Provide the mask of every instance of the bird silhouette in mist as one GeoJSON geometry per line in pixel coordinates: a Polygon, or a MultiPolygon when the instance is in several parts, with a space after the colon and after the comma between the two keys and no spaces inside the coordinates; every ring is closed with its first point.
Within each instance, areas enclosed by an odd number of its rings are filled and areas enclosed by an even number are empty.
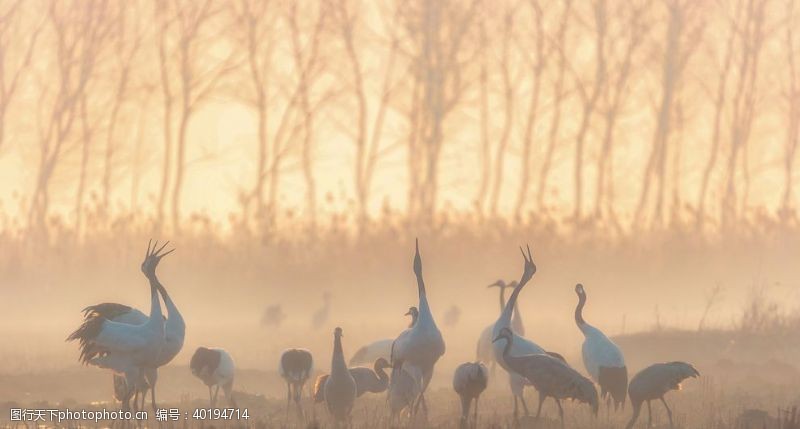
{"type": "Polygon", "coordinates": [[[447,310],[444,315],[444,326],[454,326],[458,323],[460,319],[461,311],[459,307],[455,305],[451,305],[447,310]]]}
{"type": "Polygon", "coordinates": [[[330,310],[330,303],[331,297],[330,293],[326,291],[322,296],[323,302],[323,306],[314,312],[311,322],[314,329],[318,329],[322,327],[327,321],[329,316],[330,310]]]}
{"type": "Polygon", "coordinates": [[[286,318],[286,314],[283,311],[280,304],[275,304],[267,307],[264,312],[261,319],[261,324],[264,326],[272,326],[279,327],[284,319],[286,318]]]}

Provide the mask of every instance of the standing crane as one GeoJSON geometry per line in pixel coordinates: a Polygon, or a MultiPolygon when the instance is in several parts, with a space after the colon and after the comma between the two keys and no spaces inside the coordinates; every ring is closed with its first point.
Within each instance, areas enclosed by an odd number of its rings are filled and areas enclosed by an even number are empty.
{"type": "Polygon", "coordinates": [[[208,387],[210,408],[215,408],[220,387],[222,387],[226,398],[232,407],[237,407],[232,391],[235,371],[235,366],[232,358],[229,353],[222,349],[218,348],[214,348],[198,347],[190,360],[190,369],[193,375],[200,379],[208,387]],[[215,388],[213,394],[211,388],[215,388]]]}
{"type": "Polygon", "coordinates": [[[92,311],[86,313],[82,325],[68,336],[67,341],[79,340],[80,353],[79,360],[83,363],[111,370],[125,378],[126,392],[122,400],[124,409],[130,409],[129,401],[134,392],[145,383],[144,379],[143,368],[153,368],[157,367],[165,340],[165,322],[159,299],[159,287],[163,288],[158,281],[155,270],[160,260],[175,249],[162,253],[166,244],[156,250],[157,244],[151,247],[149,243],[141,269],[149,280],[151,293],[151,306],[149,315],[141,324],[131,324],[112,321],[92,311]]]}
{"type": "Polygon", "coordinates": [[[413,267],[417,281],[419,300],[418,308],[419,312],[417,322],[410,328],[402,332],[395,340],[392,347],[391,361],[394,368],[396,361],[401,360],[404,366],[413,366],[419,368],[422,375],[422,387],[414,408],[414,412],[421,403],[427,415],[427,407],[424,401],[424,393],[432,377],[434,365],[445,352],[445,344],[442,336],[434,320],[428,301],[422,273],[422,263],[417,239],[413,267]]]}
{"type": "Polygon", "coordinates": [[[626,396],[628,379],[627,370],[622,352],[619,347],[600,330],[588,324],[583,318],[582,312],[587,299],[585,290],[582,284],[575,285],[575,291],[579,299],[575,312],[575,321],[585,338],[582,347],[583,362],[587,371],[593,380],[601,386],[601,398],[608,400],[613,399],[615,410],[624,405],[626,396]]]}
{"type": "Polygon", "coordinates": [[[343,423],[348,424],[350,419],[350,414],[357,395],[357,389],[356,382],[347,367],[345,362],[341,338],[343,336],[341,327],[336,327],[334,333],[334,347],[332,355],[331,368],[330,376],[325,383],[324,390],[325,401],[328,409],[336,425],[343,423]]]}
{"type": "Polygon", "coordinates": [[[539,417],[544,400],[549,396],[554,398],[558,407],[562,428],[564,424],[563,409],[561,405],[561,399],[572,399],[589,404],[596,416],[598,408],[598,394],[592,381],[582,375],[559,359],[545,353],[515,356],[510,354],[515,340],[513,332],[508,328],[503,328],[493,342],[499,342],[504,339],[502,356],[505,363],[511,370],[525,377],[539,392],[539,405],[537,413],[537,419],[539,417]]]}
{"type": "MultiPolygon", "coordinates": [[[[477,348],[476,359],[489,365],[492,374],[494,374],[497,364],[494,355],[494,351],[492,343],[494,323],[485,327],[479,338],[477,348]]],[[[517,284],[516,280],[508,283],[501,279],[487,286],[488,288],[499,287],[499,305],[501,314],[505,306],[505,288],[514,288],[517,284]]],[[[517,303],[514,308],[511,323],[512,330],[523,337],[525,333],[519,308],[517,303]]]]}
{"type": "Polygon", "coordinates": [[[455,371],[453,381],[453,388],[460,397],[462,412],[460,420],[460,428],[465,429],[469,427],[469,414],[471,403],[474,401],[473,427],[477,427],[478,417],[478,401],[481,394],[487,387],[489,374],[486,366],[480,362],[467,362],[458,366],[455,371]]]}
{"type": "MultiPolygon", "coordinates": [[[[517,304],[518,297],[522,289],[530,280],[537,271],[529,247],[527,255],[520,247],[524,260],[524,270],[520,280],[514,289],[502,312],[493,326],[492,334],[495,339],[505,327],[514,335],[513,352],[518,355],[539,354],[547,353],[540,346],[518,334],[511,331],[511,322],[513,310],[517,304]]],[[[525,415],[529,414],[528,408],[523,395],[523,390],[526,383],[524,377],[520,377],[506,365],[503,359],[503,346],[496,343],[493,344],[495,361],[510,374],[510,383],[514,400],[514,419],[517,420],[518,414],[518,401],[521,401],[525,415]]]]}
{"type": "Polygon", "coordinates": [[[279,374],[287,382],[287,401],[286,416],[288,417],[289,410],[292,400],[294,400],[299,415],[303,415],[302,406],[300,402],[303,388],[306,382],[310,377],[313,371],[313,357],[309,350],[305,349],[293,348],[284,351],[281,356],[279,364],[279,374]]]}
{"type": "MultiPolygon", "coordinates": [[[[385,370],[392,367],[385,358],[378,358],[374,363],[372,368],[364,367],[352,367],[348,369],[355,381],[357,390],[357,397],[361,396],[365,393],[381,393],[387,390],[389,383],[389,377],[385,370]]],[[[313,394],[314,402],[319,403],[325,401],[324,388],[330,374],[324,374],[317,377],[314,385],[313,394]]]]}
{"type": "Polygon", "coordinates": [[[628,387],[628,392],[633,408],[633,414],[625,429],[632,429],[640,413],[642,403],[647,400],[648,414],[648,428],[652,423],[651,400],[660,399],[667,412],[671,429],[673,425],[672,412],[664,398],[665,394],[672,390],[680,390],[682,382],[688,378],[695,378],[701,375],[690,363],[676,361],[674,362],[654,364],[642,370],[632,378],[628,387]]]}

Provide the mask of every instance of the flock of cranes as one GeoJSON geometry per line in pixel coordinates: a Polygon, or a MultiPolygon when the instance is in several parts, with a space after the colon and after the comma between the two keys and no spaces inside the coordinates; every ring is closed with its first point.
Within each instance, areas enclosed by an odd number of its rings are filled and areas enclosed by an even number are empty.
{"type": "MultiPolygon", "coordinates": [[[[634,411],[625,429],[633,428],[640,413],[642,404],[647,401],[649,420],[652,399],[663,402],[672,427],[672,413],[664,398],[669,391],[679,389],[682,381],[700,374],[693,366],[684,362],[657,363],[642,370],[629,381],[623,352],[601,330],[584,321],[583,310],[588,297],[582,284],[575,285],[578,302],[575,311],[575,323],[583,334],[582,357],[589,379],[569,365],[560,354],[546,350],[525,337],[518,305],[519,294],[537,271],[529,247],[522,251],[524,267],[521,279],[507,284],[502,279],[488,286],[499,288],[500,314],[494,324],[485,328],[479,337],[476,361],[460,364],[453,375],[453,388],[462,401],[461,427],[477,425],[478,401],[497,365],[507,372],[509,385],[514,401],[514,420],[518,419],[520,402],[527,417],[529,411],[522,392],[526,386],[533,386],[539,393],[537,419],[548,396],[556,402],[562,427],[565,419],[561,402],[566,399],[588,404],[597,416],[600,400],[606,400],[609,412],[623,409],[628,396],[634,411]],[[504,297],[506,288],[514,288],[507,302],[504,297]]],[[[421,411],[427,417],[428,407],[425,397],[436,363],[445,353],[445,342],[431,312],[422,271],[422,262],[417,241],[413,265],[418,291],[418,304],[409,308],[410,325],[395,338],[379,340],[356,351],[348,364],[345,359],[342,328],[334,330],[330,372],[319,376],[313,385],[313,402],[325,404],[336,426],[348,426],[356,399],[366,393],[386,393],[392,421],[405,416],[411,421],[421,411]]],[[[80,362],[113,371],[115,397],[125,410],[144,408],[146,396],[150,391],[152,406],[157,410],[156,387],[158,368],[169,363],[183,347],[186,323],[156,274],[159,261],[175,249],[164,252],[167,242],[160,247],[149,242],[141,269],[150,284],[151,306],[149,315],[123,304],[103,303],[84,308],[84,321],[66,340],[79,342],[80,362]],[[162,313],[161,298],[167,310],[167,316],[162,313]]],[[[233,391],[235,367],[232,357],[223,349],[199,347],[191,358],[190,371],[208,387],[210,407],[216,407],[220,387],[231,406],[236,406],[233,391]]],[[[282,352],[278,371],[287,384],[287,417],[294,402],[298,415],[304,416],[301,400],[304,387],[314,373],[314,359],[309,349],[293,348],[282,352]]],[[[324,307],[314,319],[328,319],[329,298],[326,294],[324,307]]]]}

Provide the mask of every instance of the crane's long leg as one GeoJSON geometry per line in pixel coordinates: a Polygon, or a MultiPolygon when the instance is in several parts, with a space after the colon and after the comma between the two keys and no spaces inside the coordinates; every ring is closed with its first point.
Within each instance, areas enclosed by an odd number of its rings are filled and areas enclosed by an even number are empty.
{"type": "Polygon", "coordinates": [[[520,400],[523,407],[524,414],[526,417],[529,416],[529,412],[524,396],[524,389],[523,389],[521,394],[520,395],[520,400]]]}
{"type": "Polygon", "coordinates": [[[286,419],[288,420],[289,415],[289,411],[291,403],[292,394],[291,393],[291,387],[292,387],[291,383],[287,383],[287,396],[286,415],[286,419]]]}
{"type": "Polygon", "coordinates": [[[641,407],[641,402],[633,402],[632,400],[633,410],[633,414],[630,420],[626,426],[626,429],[632,429],[639,415],[641,407]]]}
{"type": "Polygon", "coordinates": [[[562,409],[561,403],[559,399],[555,399],[556,403],[558,407],[559,415],[562,429],[563,429],[565,425],[564,422],[563,407],[562,409]]]}
{"type": "Polygon", "coordinates": [[[221,385],[217,384],[215,389],[213,401],[212,406],[213,409],[216,406],[217,402],[220,386],[221,385]]]}
{"type": "Polygon", "coordinates": [[[157,411],[156,397],[155,390],[155,385],[153,385],[150,390],[151,390],[151,402],[154,413],[155,412],[157,411]]]}
{"type": "Polygon", "coordinates": [[[213,407],[213,401],[212,388],[209,384],[208,388],[209,394],[209,401],[210,407],[214,408],[213,407]]]}
{"type": "Polygon", "coordinates": [[[474,415],[473,420],[473,427],[477,429],[478,423],[478,404],[479,396],[476,396],[473,414],[474,415]]]}
{"type": "Polygon", "coordinates": [[[539,396],[538,407],[536,416],[537,420],[540,416],[541,411],[544,400],[545,402],[546,397],[542,394],[540,392],[539,396]]]}
{"type": "Polygon", "coordinates": [[[513,417],[514,421],[517,421],[518,419],[518,397],[515,395],[513,395],[514,402],[513,413],[513,417]]]}
{"type": "Polygon", "coordinates": [[[648,411],[648,428],[652,427],[652,418],[651,405],[651,401],[649,400],[647,401],[648,411]]]}
{"type": "Polygon", "coordinates": [[[673,423],[672,414],[671,410],[663,397],[663,396],[659,399],[661,399],[661,401],[665,407],[667,412],[670,424],[670,428],[673,428],[673,423]]]}

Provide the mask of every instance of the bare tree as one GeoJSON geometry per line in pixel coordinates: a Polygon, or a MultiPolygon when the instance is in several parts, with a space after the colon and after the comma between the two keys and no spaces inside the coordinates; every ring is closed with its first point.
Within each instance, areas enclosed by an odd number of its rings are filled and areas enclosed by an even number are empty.
{"type": "Polygon", "coordinates": [[[334,14],[350,70],[350,92],[356,104],[356,127],[352,137],[355,148],[354,181],[357,205],[357,223],[359,231],[363,231],[369,219],[368,212],[372,180],[378,159],[386,114],[394,87],[394,77],[398,47],[396,39],[390,40],[388,51],[375,113],[370,115],[367,73],[361,57],[366,48],[365,20],[358,11],[365,6],[363,3],[346,0],[338,0],[334,14]]]}
{"type": "Polygon", "coordinates": [[[36,18],[33,22],[28,22],[25,16],[23,6],[27,3],[21,0],[5,2],[0,10],[0,147],[2,147],[6,133],[6,117],[11,102],[19,87],[20,79],[28,69],[37,40],[45,22],[36,18]],[[23,52],[16,52],[14,48],[21,48],[23,52]]]}
{"type": "Polygon", "coordinates": [[[223,9],[220,4],[211,0],[194,1],[178,0],[155,0],[156,17],[159,24],[156,37],[158,45],[164,107],[165,160],[158,214],[160,225],[169,181],[170,148],[173,137],[176,144],[174,166],[175,170],[171,196],[171,213],[173,230],[179,231],[181,199],[186,169],[187,132],[191,120],[200,107],[206,102],[221,80],[237,67],[238,50],[230,50],[225,58],[219,59],[207,56],[219,39],[218,34],[225,31],[224,20],[218,19],[223,9]],[[172,137],[173,104],[177,97],[177,135],[172,137]],[[216,25],[222,24],[224,28],[212,28],[216,25]]]}
{"type": "Polygon", "coordinates": [[[580,124],[576,137],[575,154],[573,167],[574,177],[574,203],[573,218],[575,222],[580,222],[582,218],[584,149],[586,138],[590,128],[592,119],[607,79],[607,71],[605,47],[608,30],[607,0],[598,0],[591,3],[594,17],[595,37],[595,66],[594,77],[590,88],[576,76],[576,85],[582,104],[582,111],[580,124]]]}
{"type": "Polygon", "coordinates": [[[666,43],[663,52],[661,78],[661,92],[656,114],[656,125],[651,149],[645,168],[641,193],[634,217],[634,227],[640,227],[645,215],[653,180],[657,182],[651,220],[653,225],[659,225],[664,219],[664,202],[666,170],[667,160],[669,156],[669,140],[676,93],[680,88],[686,64],[698,45],[697,41],[703,29],[702,15],[698,13],[699,3],[687,0],[665,0],[667,12],[666,43]]]}
{"type": "Polygon", "coordinates": [[[109,209],[113,183],[114,158],[117,151],[117,138],[116,133],[119,120],[119,115],[124,104],[131,96],[130,90],[133,70],[137,56],[140,51],[143,36],[141,18],[140,3],[132,2],[131,3],[117,4],[114,18],[116,22],[111,31],[110,37],[113,41],[113,54],[115,62],[113,77],[115,87],[109,115],[104,156],[102,183],[102,203],[105,210],[109,209]]]}
{"type": "Polygon", "coordinates": [[[520,182],[514,210],[514,215],[517,220],[521,219],[523,209],[527,200],[530,183],[531,161],[531,155],[536,125],[539,117],[542,84],[545,70],[551,51],[547,49],[547,36],[544,23],[544,12],[541,2],[537,0],[529,0],[528,4],[533,16],[534,27],[533,40],[533,49],[522,43],[520,47],[523,57],[529,65],[532,83],[531,93],[527,113],[522,144],[522,152],[520,158],[520,182]]]}
{"type": "Polygon", "coordinates": [[[405,25],[406,38],[410,46],[406,51],[414,67],[410,109],[409,170],[409,213],[411,218],[433,220],[438,197],[440,160],[444,139],[444,126],[447,118],[458,105],[470,80],[461,78],[467,63],[465,56],[471,59],[477,51],[473,48],[469,53],[465,52],[468,46],[464,41],[474,19],[479,1],[474,0],[466,4],[444,0],[409,2],[402,12],[405,25]]]}
{"type": "Polygon", "coordinates": [[[594,208],[594,217],[601,220],[605,215],[615,228],[619,231],[620,227],[615,213],[614,205],[613,154],[615,132],[621,109],[628,92],[628,81],[632,72],[634,56],[639,48],[643,43],[647,32],[647,25],[645,17],[650,7],[650,1],[645,1],[632,4],[619,4],[621,10],[617,10],[611,15],[621,17],[617,25],[622,33],[609,38],[608,80],[610,84],[605,86],[603,92],[603,105],[602,109],[604,121],[601,147],[598,159],[597,174],[594,208]],[[621,47],[615,50],[618,40],[622,40],[621,47]]]}
{"type": "Polygon", "coordinates": [[[759,64],[765,35],[764,22],[767,0],[747,0],[746,18],[743,27],[740,31],[740,54],[734,93],[732,100],[732,112],[730,136],[730,145],[725,176],[725,189],[722,200],[721,220],[723,225],[730,225],[738,216],[740,210],[737,203],[736,179],[738,156],[742,153],[742,168],[744,176],[744,190],[741,205],[746,205],[749,182],[749,173],[746,161],[747,147],[756,115],[757,89],[759,64]]]}
{"type": "Polygon", "coordinates": [[[556,147],[559,142],[562,110],[562,106],[566,95],[565,84],[568,64],[567,39],[567,31],[573,13],[572,8],[572,0],[564,0],[555,37],[550,48],[558,54],[558,60],[556,78],[553,88],[553,112],[548,133],[548,142],[540,172],[537,193],[537,206],[542,210],[545,206],[545,198],[549,176],[556,147]]]}
{"type": "Polygon", "coordinates": [[[786,97],[788,101],[788,123],[784,154],[784,187],[781,210],[787,215],[793,207],[793,199],[794,165],[797,151],[798,141],[800,141],[800,71],[798,71],[797,58],[798,51],[800,47],[795,32],[797,22],[795,6],[795,0],[788,0],[788,9],[786,29],[786,49],[788,60],[788,87],[786,91],[786,97]]]}
{"type": "Polygon", "coordinates": [[[737,30],[742,17],[744,0],[737,0],[733,17],[729,25],[729,29],[722,62],[719,69],[719,75],[714,102],[714,118],[710,154],[703,171],[702,181],[700,187],[697,205],[697,226],[702,229],[706,216],[705,207],[710,180],[718,159],[721,136],[722,121],[727,99],[728,82],[734,51],[734,45],[737,35],[737,30]]]}
{"type": "MultiPolygon", "coordinates": [[[[46,219],[48,214],[50,201],[50,184],[56,167],[60,161],[72,132],[75,120],[81,117],[81,106],[88,83],[93,74],[98,52],[105,39],[110,27],[106,18],[108,0],[94,0],[83,2],[78,5],[69,5],[53,0],[48,3],[47,14],[55,45],[54,52],[55,69],[58,77],[58,89],[52,98],[51,87],[46,84],[42,86],[40,107],[46,104],[49,108],[40,122],[39,151],[39,158],[36,182],[31,201],[28,216],[28,225],[33,231],[46,234],[46,219]]],[[[82,139],[82,162],[84,170],[88,162],[88,140],[82,139]]],[[[84,185],[80,182],[79,189],[84,185]]]]}

